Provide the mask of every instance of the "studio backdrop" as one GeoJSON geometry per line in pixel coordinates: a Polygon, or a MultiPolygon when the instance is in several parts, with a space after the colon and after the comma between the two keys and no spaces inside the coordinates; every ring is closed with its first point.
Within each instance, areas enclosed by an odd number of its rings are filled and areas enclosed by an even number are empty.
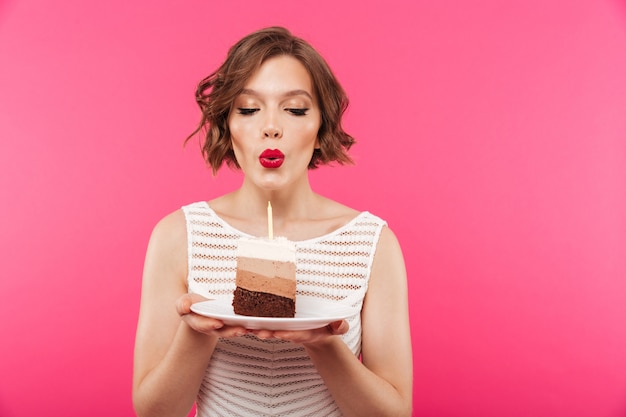
{"type": "Polygon", "coordinates": [[[197,139],[182,145],[200,119],[193,95],[198,81],[215,69],[235,40],[260,27],[282,25],[309,41],[326,57],[351,99],[344,126],[358,141],[352,152],[356,166],[322,168],[310,173],[316,191],[385,218],[401,242],[407,265],[414,358],[414,415],[421,417],[622,417],[626,415],[626,11],[626,3],[617,0],[345,1],[85,1],[3,0],[0,11],[0,417],[55,416],[132,416],[131,389],[132,359],[144,254],[152,227],[164,215],[194,201],[210,199],[238,186],[241,176],[225,167],[215,179],[203,162],[197,139]]]}

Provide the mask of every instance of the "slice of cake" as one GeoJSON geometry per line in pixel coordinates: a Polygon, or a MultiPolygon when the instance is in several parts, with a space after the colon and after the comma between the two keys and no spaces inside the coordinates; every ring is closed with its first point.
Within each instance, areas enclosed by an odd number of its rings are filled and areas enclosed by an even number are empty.
{"type": "Polygon", "coordinates": [[[233,301],[234,312],[241,315],[263,317],[295,317],[295,305],[296,283],[295,246],[293,242],[281,237],[272,239],[262,238],[241,238],[238,243],[237,254],[236,285],[233,301]]]}

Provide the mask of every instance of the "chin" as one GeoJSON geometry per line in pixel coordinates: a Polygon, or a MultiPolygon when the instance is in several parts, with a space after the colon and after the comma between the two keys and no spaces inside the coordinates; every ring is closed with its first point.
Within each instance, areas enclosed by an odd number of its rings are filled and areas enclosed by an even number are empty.
{"type": "Polygon", "coordinates": [[[284,188],[285,185],[281,183],[271,182],[266,182],[259,184],[260,188],[261,188],[268,191],[278,191],[284,188]]]}
{"type": "Polygon", "coordinates": [[[282,188],[286,185],[285,181],[277,175],[264,175],[260,178],[257,178],[253,181],[256,186],[262,189],[270,191],[280,190],[282,188]]]}

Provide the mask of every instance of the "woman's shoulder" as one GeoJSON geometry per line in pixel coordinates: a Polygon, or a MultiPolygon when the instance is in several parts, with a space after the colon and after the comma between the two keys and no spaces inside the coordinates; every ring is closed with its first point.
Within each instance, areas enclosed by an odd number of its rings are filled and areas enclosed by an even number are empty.
{"type": "Polygon", "coordinates": [[[329,218],[333,218],[338,219],[342,218],[347,219],[351,219],[357,216],[363,212],[332,199],[325,197],[320,197],[320,203],[319,214],[324,217],[329,218]]]}
{"type": "Polygon", "coordinates": [[[360,210],[329,199],[327,212],[327,218],[332,218],[336,219],[338,223],[345,224],[352,223],[356,221],[362,223],[370,224],[374,227],[381,227],[388,230],[387,221],[372,212],[365,210],[360,210]]]}
{"type": "Polygon", "coordinates": [[[151,234],[148,245],[145,262],[145,270],[153,271],[148,276],[162,276],[158,271],[174,271],[181,277],[185,276],[187,257],[187,240],[185,218],[182,209],[178,209],[161,218],[154,227],[151,234]]]}
{"type": "Polygon", "coordinates": [[[156,224],[153,229],[151,237],[151,241],[163,242],[178,243],[182,240],[186,239],[186,223],[185,214],[183,208],[180,208],[163,216],[156,224]]]}

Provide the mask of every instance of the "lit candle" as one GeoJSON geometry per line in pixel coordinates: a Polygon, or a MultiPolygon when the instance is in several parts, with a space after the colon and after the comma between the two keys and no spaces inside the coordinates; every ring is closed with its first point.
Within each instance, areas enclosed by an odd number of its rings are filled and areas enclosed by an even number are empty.
{"type": "Polygon", "coordinates": [[[273,224],[272,207],[270,202],[268,201],[267,213],[268,219],[268,235],[269,239],[273,239],[273,224]]]}

